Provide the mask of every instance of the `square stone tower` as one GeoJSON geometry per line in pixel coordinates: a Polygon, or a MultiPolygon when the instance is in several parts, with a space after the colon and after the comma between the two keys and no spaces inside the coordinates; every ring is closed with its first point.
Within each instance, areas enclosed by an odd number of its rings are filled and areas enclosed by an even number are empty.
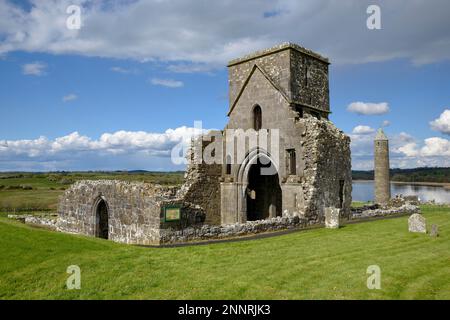
{"type": "Polygon", "coordinates": [[[263,146],[253,147],[244,141],[245,148],[244,156],[240,158],[235,150],[223,150],[223,166],[221,188],[221,223],[225,224],[273,218],[280,216],[301,216],[311,223],[322,222],[325,207],[340,208],[343,215],[348,213],[351,200],[351,172],[349,139],[327,119],[330,112],[328,74],[329,60],[320,55],[291,42],[280,45],[233,60],[228,64],[229,72],[229,120],[224,134],[227,140],[235,140],[241,137],[230,137],[229,131],[245,131],[244,140],[251,136],[251,131],[256,132],[256,139],[260,140],[264,132],[277,133],[267,138],[267,149],[263,146]],[[267,164],[275,168],[272,175],[261,174],[267,164]],[[276,151],[272,148],[276,144],[276,151]]]}
{"type": "Polygon", "coordinates": [[[290,104],[296,107],[301,108],[303,112],[312,114],[317,117],[323,117],[327,118],[330,112],[329,95],[328,67],[330,63],[328,59],[312,51],[292,43],[284,43],[278,46],[251,54],[238,59],[233,60],[228,64],[229,74],[229,89],[230,113],[235,106],[241,95],[247,81],[256,68],[263,70],[264,74],[277,88],[290,104]]]}

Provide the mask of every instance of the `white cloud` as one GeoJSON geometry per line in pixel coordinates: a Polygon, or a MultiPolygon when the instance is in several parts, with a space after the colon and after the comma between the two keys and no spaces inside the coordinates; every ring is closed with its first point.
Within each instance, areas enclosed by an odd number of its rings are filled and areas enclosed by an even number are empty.
{"type": "Polygon", "coordinates": [[[173,64],[168,66],[166,70],[176,73],[209,73],[212,67],[206,64],[195,64],[183,63],[181,64],[173,64]]]}
{"type": "Polygon", "coordinates": [[[128,169],[133,168],[155,170],[155,164],[159,168],[163,167],[167,169],[183,169],[183,167],[176,166],[171,162],[170,157],[172,148],[181,143],[187,146],[190,142],[191,137],[207,131],[202,129],[183,126],[175,129],[169,129],[162,133],[154,133],[142,131],[119,131],[112,133],[104,133],[97,140],[76,132],[52,140],[45,137],[29,140],[13,140],[7,141],[8,148],[0,148],[0,170],[6,171],[17,170],[70,170],[79,169],[83,170],[98,169],[128,169]]]}
{"type": "Polygon", "coordinates": [[[31,63],[22,65],[22,73],[25,75],[29,75],[40,76],[45,74],[45,70],[47,66],[47,65],[41,62],[35,62],[31,63]]]}
{"type": "Polygon", "coordinates": [[[450,141],[446,139],[438,137],[432,137],[424,140],[424,144],[421,148],[414,142],[408,143],[397,149],[409,157],[418,157],[416,156],[425,157],[445,157],[446,165],[450,164],[450,141]]]}
{"type": "Polygon", "coordinates": [[[181,81],[174,80],[170,79],[164,79],[154,78],[150,80],[151,84],[156,85],[162,86],[170,88],[177,88],[185,86],[183,85],[185,84],[181,81]]]}
{"type": "Polygon", "coordinates": [[[384,120],[381,125],[381,127],[386,127],[390,126],[390,121],[386,120],[384,120]]]}
{"type": "Polygon", "coordinates": [[[73,101],[79,98],[78,97],[76,94],[69,94],[65,96],[62,99],[63,102],[68,102],[73,101]]]}
{"type": "Polygon", "coordinates": [[[398,151],[404,153],[406,156],[410,157],[414,157],[418,155],[419,154],[419,150],[417,148],[417,144],[413,142],[412,143],[408,143],[398,148],[398,151]]]}
{"type": "Polygon", "coordinates": [[[350,104],[349,104],[347,108],[347,111],[355,113],[362,115],[379,115],[384,114],[389,112],[389,108],[388,103],[384,102],[380,103],[374,103],[358,102],[354,102],[350,104]]]}
{"type": "Polygon", "coordinates": [[[359,125],[355,127],[352,132],[354,134],[368,134],[376,132],[374,131],[376,130],[368,126],[363,125],[359,125]]]}
{"type": "Polygon", "coordinates": [[[438,131],[444,134],[450,135],[450,109],[446,109],[440,116],[440,117],[430,122],[430,125],[433,130],[438,131]]]}
{"type": "Polygon", "coordinates": [[[116,67],[111,67],[110,70],[117,73],[126,74],[136,74],[137,72],[138,71],[134,69],[130,69],[114,66],[116,67]]]}
{"type": "Polygon", "coordinates": [[[438,137],[433,137],[425,139],[425,146],[423,146],[421,150],[421,154],[424,156],[438,156],[447,157],[447,163],[450,163],[450,141],[446,139],[438,137]]]}
{"type": "Polygon", "coordinates": [[[193,0],[179,1],[111,0],[107,5],[101,1],[73,0],[30,0],[32,9],[24,9],[10,1],[0,0],[0,54],[17,50],[61,54],[65,53],[146,61],[174,61],[190,63],[201,63],[221,67],[229,60],[255,50],[288,40],[296,42],[327,55],[336,63],[361,63],[405,58],[417,65],[450,59],[450,22],[448,15],[450,4],[447,0],[435,0],[432,5],[427,1],[412,1],[404,0],[385,2],[382,7],[382,30],[372,31],[366,28],[366,8],[374,1],[366,0],[347,0],[344,6],[341,1],[319,0],[276,0],[272,1],[246,0],[213,1],[205,7],[203,2],[193,0]],[[82,5],[82,26],[80,30],[70,30],[66,28],[66,9],[69,4],[82,5]]]}
{"type": "MultiPolygon", "coordinates": [[[[169,129],[162,133],[154,133],[142,131],[119,131],[112,133],[105,133],[96,139],[74,132],[65,136],[50,139],[43,137],[27,140],[15,140],[5,141],[7,147],[0,147],[0,171],[25,170],[29,171],[48,170],[112,170],[123,169],[172,170],[183,170],[183,166],[176,165],[170,161],[171,149],[180,144],[188,145],[192,136],[208,130],[182,126],[175,129],[169,129]]],[[[391,168],[408,168],[420,166],[450,166],[450,141],[439,137],[432,137],[420,142],[410,135],[403,133],[393,135],[389,135],[391,168]]],[[[358,170],[373,170],[373,146],[374,133],[370,134],[351,134],[352,168],[358,170]]]]}
{"type": "MultiPolygon", "coordinates": [[[[450,141],[446,139],[435,137],[428,138],[422,141],[418,140],[409,134],[402,131],[401,133],[388,135],[390,151],[390,164],[391,168],[408,168],[428,166],[441,166],[446,167],[450,166],[450,141]]],[[[375,134],[349,134],[351,140],[352,168],[358,170],[373,170],[373,165],[374,143],[375,134]]]]}

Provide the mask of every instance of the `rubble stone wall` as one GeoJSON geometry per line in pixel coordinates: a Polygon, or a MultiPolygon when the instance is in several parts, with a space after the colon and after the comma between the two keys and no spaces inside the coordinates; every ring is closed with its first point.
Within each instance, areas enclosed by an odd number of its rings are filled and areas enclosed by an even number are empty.
{"type": "MultiPolygon", "coordinates": [[[[220,180],[222,173],[222,167],[221,163],[207,164],[202,160],[198,161],[197,157],[202,157],[205,147],[211,142],[210,136],[203,141],[203,137],[198,137],[192,141],[191,148],[187,153],[188,163],[185,175],[185,182],[177,193],[177,198],[201,208],[205,213],[205,223],[211,225],[221,225],[220,190],[220,180]],[[196,146],[201,146],[201,152],[197,152],[196,146]]],[[[223,134],[220,132],[212,131],[209,135],[218,134],[223,134]]],[[[218,154],[221,151],[217,150],[218,154]]]]}
{"type": "Polygon", "coordinates": [[[211,240],[226,239],[236,237],[256,234],[266,232],[291,229],[294,228],[302,228],[307,226],[307,221],[298,217],[277,217],[269,219],[254,221],[249,221],[245,223],[238,223],[221,226],[201,225],[197,227],[190,227],[178,230],[170,229],[161,230],[161,244],[167,244],[183,242],[211,240]]]}
{"type": "Polygon", "coordinates": [[[322,222],[324,218],[324,208],[329,207],[341,208],[341,218],[348,218],[350,213],[352,185],[350,143],[350,138],[334,126],[330,121],[324,120],[319,120],[312,118],[299,120],[304,123],[302,144],[303,148],[302,157],[305,166],[302,183],[303,188],[304,208],[305,216],[309,217],[310,221],[318,223],[322,222]],[[342,198],[342,208],[341,205],[341,196],[342,198]]]}

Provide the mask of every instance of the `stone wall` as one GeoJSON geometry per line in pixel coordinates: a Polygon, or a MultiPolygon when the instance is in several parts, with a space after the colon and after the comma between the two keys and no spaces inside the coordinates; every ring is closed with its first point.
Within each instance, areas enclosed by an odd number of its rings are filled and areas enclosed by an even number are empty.
{"type": "Polygon", "coordinates": [[[313,118],[299,120],[304,124],[305,129],[302,134],[302,139],[304,170],[302,183],[304,203],[304,214],[312,221],[318,223],[323,221],[324,217],[324,208],[329,207],[341,208],[341,217],[348,218],[350,213],[352,184],[351,167],[351,163],[350,138],[334,126],[330,121],[324,120],[318,120],[313,118]],[[342,208],[340,198],[342,195],[342,208]]]}
{"type": "Polygon", "coordinates": [[[55,214],[46,214],[41,216],[37,215],[17,215],[13,214],[15,215],[9,215],[7,216],[8,218],[17,220],[23,223],[41,227],[46,228],[51,230],[55,230],[58,228],[56,227],[57,221],[57,215],[55,214]]]}
{"type": "Polygon", "coordinates": [[[266,51],[247,57],[250,59],[241,59],[230,62],[228,70],[229,74],[228,78],[229,84],[229,93],[230,105],[234,102],[237,97],[239,92],[250,74],[254,65],[256,64],[262,68],[280,87],[286,95],[290,96],[291,87],[290,86],[290,55],[289,50],[285,50],[276,54],[266,54],[274,50],[266,50],[266,51]]]}
{"type": "Polygon", "coordinates": [[[168,232],[176,232],[187,228],[200,226],[206,223],[211,225],[220,224],[220,205],[218,179],[221,173],[221,167],[191,164],[187,172],[186,182],[181,188],[167,187],[145,183],[117,181],[113,180],[79,181],[73,185],[60,197],[56,227],[57,231],[80,234],[96,237],[100,237],[99,230],[99,220],[97,209],[99,202],[104,201],[107,207],[108,225],[108,239],[113,241],[131,244],[152,245],[159,245],[161,240],[161,230],[173,230],[168,232]],[[165,222],[163,212],[165,206],[177,206],[181,208],[181,220],[165,222]]]}
{"type": "Polygon", "coordinates": [[[59,217],[57,224],[57,230],[97,237],[98,221],[96,210],[96,204],[101,200],[105,201],[108,211],[109,239],[118,242],[134,244],[159,244],[160,218],[162,205],[167,201],[174,198],[175,189],[144,183],[134,183],[119,181],[101,180],[103,181],[80,181],[71,186],[60,199],[58,210],[59,217]]]}
{"type": "MultiPolygon", "coordinates": [[[[222,164],[205,164],[203,160],[198,161],[198,157],[202,156],[205,148],[210,142],[210,135],[206,135],[205,141],[202,141],[203,137],[200,137],[192,141],[191,147],[187,154],[188,163],[185,175],[185,182],[177,193],[177,198],[195,205],[204,210],[206,217],[205,223],[212,225],[220,225],[221,221],[220,204],[220,180],[222,173],[222,164]],[[196,145],[199,149],[201,144],[201,150],[196,150],[196,145]]],[[[213,134],[218,132],[210,132],[213,134]]]]}
{"type": "Polygon", "coordinates": [[[360,219],[376,217],[386,217],[394,215],[405,214],[409,214],[420,213],[420,207],[416,205],[410,203],[406,203],[398,207],[386,207],[382,208],[377,206],[370,206],[352,209],[351,212],[351,219],[360,219]]]}
{"type": "Polygon", "coordinates": [[[190,227],[183,229],[169,229],[161,230],[161,244],[168,244],[193,241],[201,241],[210,240],[227,239],[241,236],[252,235],[265,232],[284,230],[295,228],[302,228],[307,226],[307,221],[299,217],[276,217],[270,219],[254,221],[249,221],[245,223],[238,223],[221,226],[200,225],[196,227],[190,227]]]}
{"type": "Polygon", "coordinates": [[[371,205],[367,205],[360,207],[355,208],[351,208],[351,219],[361,219],[375,217],[384,217],[401,214],[409,214],[420,213],[420,203],[418,200],[417,196],[409,196],[397,195],[386,203],[382,205],[376,203],[371,205]]]}
{"type": "Polygon", "coordinates": [[[290,56],[292,73],[291,77],[292,95],[292,101],[304,105],[310,106],[327,112],[330,111],[329,100],[328,64],[323,61],[300,52],[296,50],[291,50],[290,56]]]}

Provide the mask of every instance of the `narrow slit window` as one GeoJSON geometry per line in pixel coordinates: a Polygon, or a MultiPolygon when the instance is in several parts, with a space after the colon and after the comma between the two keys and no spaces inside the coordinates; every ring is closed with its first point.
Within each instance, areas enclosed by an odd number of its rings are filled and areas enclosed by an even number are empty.
{"type": "Polygon", "coordinates": [[[231,174],[231,157],[229,154],[226,159],[226,174],[229,175],[231,174]]]}
{"type": "Polygon", "coordinates": [[[288,169],[289,175],[296,175],[296,154],[295,149],[289,149],[287,150],[288,162],[288,169]]]}
{"type": "Polygon", "coordinates": [[[258,105],[256,105],[253,109],[253,124],[254,130],[258,131],[259,130],[262,128],[262,111],[260,106],[258,105]]]}

